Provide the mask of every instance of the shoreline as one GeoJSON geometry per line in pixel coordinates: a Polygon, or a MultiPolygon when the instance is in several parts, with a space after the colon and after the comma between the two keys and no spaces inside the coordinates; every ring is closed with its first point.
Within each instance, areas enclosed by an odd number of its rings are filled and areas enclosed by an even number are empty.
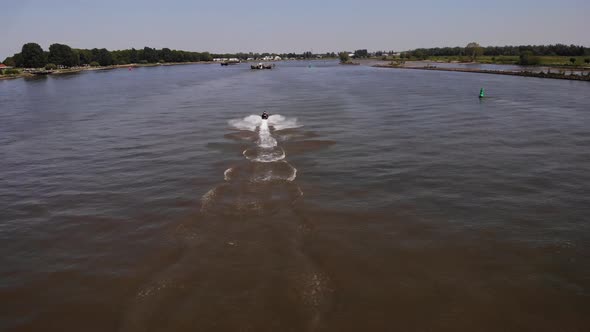
{"type": "Polygon", "coordinates": [[[213,64],[213,61],[201,61],[197,62],[178,62],[164,63],[132,64],[115,65],[100,67],[81,67],[70,69],[60,69],[54,70],[46,75],[38,75],[27,72],[22,72],[18,74],[14,75],[0,75],[0,80],[8,80],[22,78],[31,78],[50,75],[56,75],[73,74],[88,71],[111,70],[115,69],[128,68],[150,67],[165,66],[187,65],[202,64],[213,64]]]}
{"type": "Polygon", "coordinates": [[[418,70],[439,71],[454,72],[477,73],[486,74],[505,75],[527,77],[545,78],[554,79],[585,81],[590,81],[590,76],[586,75],[568,75],[556,73],[535,72],[525,71],[516,71],[494,70],[464,68],[449,68],[429,67],[407,66],[394,66],[387,64],[376,64],[371,67],[381,68],[400,69],[411,69],[418,70]]]}

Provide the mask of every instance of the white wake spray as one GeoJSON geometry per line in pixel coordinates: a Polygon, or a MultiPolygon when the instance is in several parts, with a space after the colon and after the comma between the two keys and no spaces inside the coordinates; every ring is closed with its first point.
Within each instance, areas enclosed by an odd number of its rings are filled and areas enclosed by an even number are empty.
{"type": "Polygon", "coordinates": [[[259,129],[259,138],[258,143],[259,147],[267,149],[277,146],[277,142],[275,138],[273,137],[272,136],[269,130],[268,124],[268,120],[261,120],[261,123],[259,129]]]}
{"type": "MultiPolygon", "coordinates": [[[[280,130],[296,128],[303,127],[298,123],[297,118],[288,118],[284,116],[277,114],[273,114],[275,115],[270,115],[267,121],[267,127],[271,127],[276,130],[280,130]]],[[[239,130],[243,130],[256,131],[257,128],[262,125],[263,120],[261,119],[260,115],[250,115],[246,117],[241,119],[234,119],[228,121],[229,125],[239,130]]]]}
{"type": "MultiPolygon", "coordinates": [[[[241,119],[228,120],[229,125],[239,130],[246,130],[259,133],[255,148],[249,148],[243,151],[244,157],[252,162],[265,164],[269,167],[261,168],[255,168],[257,174],[252,175],[251,180],[255,182],[262,182],[282,179],[290,182],[294,180],[296,176],[296,169],[289,164],[284,160],[286,156],[285,151],[279,146],[277,141],[272,135],[271,130],[281,130],[301,127],[296,118],[287,118],[278,114],[270,115],[268,119],[263,119],[257,115],[250,115],[241,119]]],[[[231,181],[234,177],[234,170],[230,168],[224,174],[225,181],[231,181]]]]}
{"type": "Polygon", "coordinates": [[[261,121],[262,121],[260,116],[258,115],[251,115],[241,119],[233,119],[228,121],[229,125],[237,129],[241,130],[245,130],[256,131],[256,128],[260,125],[261,121]]]}
{"type": "Polygon", "coordinates": [[[298,123],[297,118],[287,118],[281,115],[277,114],[269,116],[268,120],[268,124],[274,128],[276,130],[281,130],[286,129],[297,128],[302,127],[302,125],[298,123]]]}

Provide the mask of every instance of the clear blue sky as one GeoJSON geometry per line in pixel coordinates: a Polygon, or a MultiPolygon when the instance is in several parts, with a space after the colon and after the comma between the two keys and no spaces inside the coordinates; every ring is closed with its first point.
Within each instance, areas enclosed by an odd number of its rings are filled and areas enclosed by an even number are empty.
{"type": "Polygon", "coordinates": [[[504,0],[390,1],[309,0],[240,1],[228,0],[211,1],[93,0],[66,1],[62,0],[1,0],[0,5],[0,61],[16,52],[27,42],[37,42],[46,50],[51,43],[64,43],[77,48],[102,48],[115,49],[151,47],[214,52],[301,52],[311,50],[317,52],[351,50],[365,48],[372,50],[405,50],[419,47],[462,46],[473,40],[483,45],[509,45],[563,43],[590,46],[590,0],[504,0]]]}

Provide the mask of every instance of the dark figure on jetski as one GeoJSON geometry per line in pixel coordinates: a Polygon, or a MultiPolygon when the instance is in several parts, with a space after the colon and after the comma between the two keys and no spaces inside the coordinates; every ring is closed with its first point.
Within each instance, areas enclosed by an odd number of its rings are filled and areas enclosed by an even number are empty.
{"type": "Polygon", "coordinates": [[[263,120],[264,120],[268,119],[269,115],[266,111],[264,111],[261,116],[263,120]]]}

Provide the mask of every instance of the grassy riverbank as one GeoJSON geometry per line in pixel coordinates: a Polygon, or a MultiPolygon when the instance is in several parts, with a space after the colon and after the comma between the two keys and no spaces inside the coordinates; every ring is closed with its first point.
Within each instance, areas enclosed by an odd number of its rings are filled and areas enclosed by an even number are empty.
{"type": "MultiPolygon", "coordinates": [[[[590,60],[590,56],[537,56],[539,61],[538,65],[545,66],[576,67],[590,67],[590,63],[585,63],[586,59],[590,60]],[[572,65],[571,59],[574,57],[575,61],[572,65]]],[[[436,62],[451,63],[472,63],[471,59],[466,56],[430,56],[425,59],[419,58],[406,58],[402,59],[398,58],[387,57],[387,60],[394,60],[417,61],[424,60],[436,62]]],[[[484,64],[505,64],[518,65],[520,60],[520,56],[478,56],[474,62],[484,64]]]]}
{"type": "Polygon", "coordinates": [[[515,71],[492,70],[465,68],[442,68],[430,65],[421,67],[415,66],[406,66],[393,64],[377,64],[372,67],[403,69],[439,71],[449,71],[456,72],[477,73],[518,76],[543,78],[562,79],[569,80],[590,81],[590,71],[586,74],[574,74],[572,73],[568,75],[564,73],[549,72],[515,71]]]}
{"type": "Polygon", "coordinates": [[[24,73],[22,69],[10,68],[12,69],[8,69],[0,70],[0,80],[13,79],[22,77],[33,76],[32,74],[24,73]]]}

